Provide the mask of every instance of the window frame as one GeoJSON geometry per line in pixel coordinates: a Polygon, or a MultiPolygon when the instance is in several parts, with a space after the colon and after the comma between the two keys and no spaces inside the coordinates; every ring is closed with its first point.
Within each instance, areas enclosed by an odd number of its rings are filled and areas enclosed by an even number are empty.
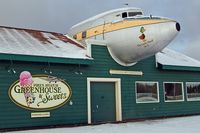
{"type": "Polygon", "coordinates": [[[135,96],[136,102],[137,104],[150,103],[160,103],[160,99],[159,88],[159,82],[157,81],[135,81],[135,96]],[[157,101],[149,101],[143,102],[139,102],[137,98],[137,83],[156,83],[157,89],[157,99],[158,97],[157,101]]]}
{"type": "Polygon", "coordinates": [[[163,82],[163,88],[164,98],[164,102],[168,103],[173,102],[184,102],[185,100],[184,91],[184,87],[183,82],[163,82]],[[182,88],[182,99],[180,100],[166,100],[165,97],[165,83],[180,83],[182,88]]]}
{"type": "Polygon", "coordinates": [[[199,83],[200,85],[200,82],[186,82],[185,85],[186,93],[186,97],[187,101],[190,101],[188,102],[193,101],[200,101],[200,99],[194,100],[196,99],[188,99],[188,94],[187,83],[199,83]]]}

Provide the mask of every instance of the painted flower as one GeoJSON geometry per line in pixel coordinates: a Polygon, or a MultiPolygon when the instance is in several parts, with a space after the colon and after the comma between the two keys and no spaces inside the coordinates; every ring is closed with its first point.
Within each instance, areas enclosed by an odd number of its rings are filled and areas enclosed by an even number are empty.
{"type": "Polygon", "coordinates": [[[29,93],[25,93],[24,95],[26,100],[27,105],[29,106],[34,103],[36,98],[35,98],[34,94],[29,93]]]}
{"type": "Polygon", "coordinates": [[[146,39],[145,38],[145,34],[142,34],[142,35],[138,37],[142,40],[146,39]]]}
{"type": "Polygon", "coordinates": [[[143,27],[140,28],[141,35],[139,37],[141,40],[145,42],[146,40],[145,39],[146,37],[144,33],[144,32],[147,30],[143,27]]]}
{"type": "Polygon", "coordinates": [[[141,27],[140,30],[141,33],[144,33],[146,31],[144,27],[141,27]]]}

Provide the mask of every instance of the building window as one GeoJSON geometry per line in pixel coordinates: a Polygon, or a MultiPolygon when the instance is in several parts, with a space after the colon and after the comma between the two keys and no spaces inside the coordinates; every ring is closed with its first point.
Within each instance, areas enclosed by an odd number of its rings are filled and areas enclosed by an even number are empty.
{"type": "Polygon", "coordinates": [[[179,82],[166,82],[164,83],[164,87],[165,101],[168,102],[173,102],[180,101],[184,101],[183,88],[183,83],[179,82]]]}
{"type": "Polygon", "coordinates": [[[139,103],[150,103],[159,102],[159,91],[158,82],[146,82],[142,81],[140,82],[136,82],[135,86],[136,90],[136,102],[139,103]]]}
{"type": "Polygon", "coordinates": [[[87,34],[86,31],[83,31],[82,33],[82,37],[83,39],[86,38],[87,34]]]}
{"type": "Polygon", "coordinates": [[[187,95],[187,100],[190,101],[195,101],[200,100],[200,82],[188,82],[186,83],[187,95]]]}

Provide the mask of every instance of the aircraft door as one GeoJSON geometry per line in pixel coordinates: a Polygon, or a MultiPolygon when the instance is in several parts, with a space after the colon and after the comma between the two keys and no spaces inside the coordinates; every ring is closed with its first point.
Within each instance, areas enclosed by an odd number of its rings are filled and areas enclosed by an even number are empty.
{"type": "Polygon", "coordinates": [[[94,38],[96,40],[102,40],[106,39],[104,38],[105,24],[105,20],[102,18],[97,20],[93,23],[92,27],[94,28],[94,35],[95,33],[94,38]]]}

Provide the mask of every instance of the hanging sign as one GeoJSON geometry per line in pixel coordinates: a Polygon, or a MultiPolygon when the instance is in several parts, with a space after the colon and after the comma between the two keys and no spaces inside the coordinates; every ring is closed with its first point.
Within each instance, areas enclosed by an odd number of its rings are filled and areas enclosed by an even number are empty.
{"type": "Polygon", "coordinates": [[[67,83],[63,80],[56,77],[45,75],[34,75],[32,76],[29,72],[25,71],[20,74],[20,79],[15,82],[10,86],[9,91],[9,96],[12,101],[17,105],[23,108],[25,108],[31,110],[39,110],[37,111],[45,110],[49,110],[57,108],[65,104],[70,98],[72,94],[71,89],[67,83]]]}

